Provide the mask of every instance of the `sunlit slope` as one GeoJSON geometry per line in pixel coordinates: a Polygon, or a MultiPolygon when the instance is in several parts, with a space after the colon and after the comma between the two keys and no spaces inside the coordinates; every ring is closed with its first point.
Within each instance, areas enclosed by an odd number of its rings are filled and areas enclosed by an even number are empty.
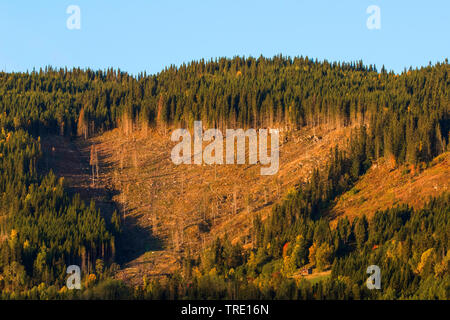
{"type": "MultiPolygon", "coordinates": [[[[69,189],[79,193],[86,200],[94,199],[106,216],[110,216],[113,210],[118,210],[122,218],[124,232],[118,259],[123,265],[117,277],[137,283],[142,281],[144,274],[148,277],[169,274],[181,269],[180,257],[187,254],[197,255],[201,249],[218,236],[226,235],[234,241],[239,241],[251,247],[253,217],[259,212],[264,219],[275,203],[279,203],[289,190],[309,179],[314,167],[321,167],[326,163],[330,148],[337,144],[344,145],[351,129],[304,129],[287,134],[281,133],[280,164],[278,175],[270,176],[260,176],[260,165],[174,165],[169,157],[173,145],[168,134],[137,131],[127,135],[117,128],[87,140],[79,139],[74,143],[58,137],[44,139],[44,147],[50,150],[48,164],[57,174],[66,178],[65,182],[69,189]],[[89,164],[91,147],[95,143],[100,165],[99,177],[93,185],[89,164]]],[[[338,217],[346,216],[350,218],[365,214],[369,217],[377,210],[381,210],[403,203],[420,208],[430,196],[436,196],[448,190],[449,162],[449,153],[445,153],[426,166],[402,166],[393,168],[381,159],[375,163],[353,188],[338,198],[328,215],[333,224],[338,217]]]]}
{"type": "Polygon", "coordinates": [[[100,165],[100,183],[115,191],[112,200],[116,202],[124,222],[125,236],[128,236],[133,259],[126,264],[120,275],[121,278],[140,281],[145,273],[147,276],[171,273],[180,268],[179,257],[189,253],[195,255],[203,247],[211,242],[215,237],[227,235],[234,241],[239,241],[251,247],[252,239],[251,230],[254,214],[261,213],[263,217],[271,210],[272,205],[282,199],[289,189],[309,178],[314,167],[323,165],[326,161],[331,147],[346,140],[351,128],[327,130],[329,129],[304,129],[288,134],[282,133],[280,137],[280,161],[279,172],[272,176],[261,176],[260,165],[174,165],[169,157],[173,145],[168,134],[135,132],[126,135],[118,128],[86,141],[79,141],[78,145],[83,154],[88,154],[91,146],[94,142],[99,153],[100,165]],[[158,239],[158,245],[148,239],[139,241],[143,233],[150,233],[153,239],[158,239]],[[138,228],[140,232],[132,232],[138,228]]]}
{"type": "Polygon", "coordinates": [[[439,195],[449,190],[450,174],[450,168],[449,163],[450,157],[450,153],[448,152],[439,156],[427,165],[411,166],[402,166],[393,168],[381,159],[378,163],[373,165],[369,170],[356,184],[352,189],[341,196],[337,199],[336,204],[330,212],[330,217],[341,217],[346,216],[352,219],[357,216],[364,215],[370,217],[378,210],[383,210],[399,204],[407,204],[416,208],[421,208],[428,199],[439,195]]]}

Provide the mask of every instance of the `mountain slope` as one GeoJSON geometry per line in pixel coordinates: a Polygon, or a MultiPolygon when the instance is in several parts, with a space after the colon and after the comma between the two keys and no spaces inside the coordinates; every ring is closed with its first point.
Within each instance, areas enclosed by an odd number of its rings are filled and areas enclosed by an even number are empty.
{"type": "Polygon", "coordinates": [[[254,215],[259,212],[263,218],[269,213],[273,205],[283,198],[289,189],[307,180],[315,167],[323,165],[328,157],[330,147],[343,142],[349,135],[351,128],[335,129],[316,129],[301,129],[290,134],[282,133],[280,139],[280,171],[274,176],[260,176],[260,165],[184,165],[176,166],[171,162],[170,151],[174,144],[170,140],[170,136],[152,132],[146,134],[138,130],[126,136],[119,128],[87,140],[78,140],[77,147],[88,158],[91,144],[95,144],[99,154],[100,164],[100,178],[97,183],[114,190],[112,199],[120,210],[124,226],[125,248],[122,254],[128,257],[123,263],[124,268],[117,277],[139,283],[144,276],[158,276],[172,273],[180,268],[180,258],[187,253],[196,254],[218,236],[228,235],[234,241],[239,241],[248,246],[252,246],[251,231],[254,215]],[[152,236],[143,239],[144,234],[152,236]]]}
{"type": "Polygon", "coordinates": [[[364,214],[370,218],[378,210],[385,210],[396,205],[405,203],[417,209],[421,208],[429,198],[438,196],[449,189],[450,163],[450,153],[447,152],[435,158],[428,166],[423,165],[422,168],[409,166],[401,166],[397,168],[393,168],[387,163],[380,159],[379,164],[374,164],[369,170],[355,185],[351,190],[339,197],[329,214],[332,219],[345,216],[351,219],[364,214]]]}
{"type": "MultiPolygon", "coordinates": [[[[144,276],[161,276],[174,273],[181,268],[181,257],[188,253],[196,255],[215,238],[226,234],[234,241],[240,241],[247,246],[252,246],[252,227],[254,214],[260,213],[263,219],[290,189],[307,181],[314,167],[325,165],[331,147],[346,140],[351,128],[335,130],[305,129],[282,135],[280,151],[280,169],[277,175],[267,177],[259,175],[259,165],[223,165],[219,166],[175,165],[170,161],[170,150],[174,145],[168,137],[155,132],[145,134],[138,131],[125,136],[121,130],[116,129],[86,140],[79,139],[74,143],[61,137],[51,136],[43,140],[43,147],[51,157],[45,160],[58,176],[65,176],[65,183],[69,190],[80,193],[84,200],[94,199],[106,217],[110,216],[115,209],[121,213],[124,231],[118,258],[122,265],[118,278],[140,284],[144,276]],[[90,149],[95,143],[100,162],[100,175],[93,186],[89,163],[90,149]]],[[[356,183],[352,189],[339,197],[328,214],[333,226],[339,217],[346,216],[351,219],[362,214],[372,216],[375,211],[386,209],[401,203],[420,208],[430,196],[436,196],[448,190],[449,155],[448,151],[422,169],[405,167],[393,168],[381,159],[356,183]]]]}

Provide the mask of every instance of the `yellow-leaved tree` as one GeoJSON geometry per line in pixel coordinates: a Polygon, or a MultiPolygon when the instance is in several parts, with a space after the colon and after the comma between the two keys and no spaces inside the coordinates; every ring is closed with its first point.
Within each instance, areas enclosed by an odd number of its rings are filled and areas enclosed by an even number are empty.
{"type": "Polygon", "coordinates": [[[433,269],[436,259],[435,248],[431,248],[422,253],[420,261],[416,269],[416,273],[421,275],[422,276],[426,275],[433,271],[433,269]]]}

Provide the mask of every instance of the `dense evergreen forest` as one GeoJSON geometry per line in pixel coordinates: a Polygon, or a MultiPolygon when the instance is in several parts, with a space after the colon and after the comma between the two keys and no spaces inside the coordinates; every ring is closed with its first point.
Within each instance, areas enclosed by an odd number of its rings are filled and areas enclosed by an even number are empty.
{"type": "Polygon", "coordinates": [[[0,121],[3,127],[13,129],[22,128],[36,136],[48,132],[74,135],[78,132],[87,135],[121,125],[129,129],[157,126],[164,128],[171,126],[191,127],[194,120],[201,120],[209,127],[250,127],[257,128],[282,125],[289,128],[298,128],[305,125],[345,126],[356,123],[370,124],[375,138],[375,152],[377,156],[388,154],[398,159],[412,162],[427,161],[443,150],[448,142],[449,68],[448,61],[417,70],[406,71],[401,74],[387,73],[384,67],[379,73],[374,66],[365,67],[362,63],[334,63],[313,61],[307,58],[286,58],[278,55],[272,59],[236,58],[194,62],[177,68],[172,66],[156,75],[148,76],[142,73],[135,78],[119,70],[96,71],[75,69],[68,71],[49,68],[29,73],[0,73],[0,111],[4,114],[0,121]]]}
{"type": "Polygon", "coordinates": [[[421,210],[401,206],[377,213],[370,221],[363,216],[351,222],[340,218],[335,229],[330,229],[329,223],[323,216],[337,196],[350,189],[353,185],[377,159],[384,157],[394,164],[425,165],[448,149],[450,94],[448,61],[397,74],[358,63],[335,63],[277,56],[273,58],[223,58],[211,61],[197,61],[178,67],[172,66],[155,75],[142,74],[133,77],[119,70],[96,71],[88,70],[55,70],[51,68],[27,73],[0,73],[0,193],[0,286],[2,299],[25,298],[44,299],[67,298],[259,298],[330,299],[405,298],[450,299],[449,252],[450,198],[448,194],[432,200],[421,210]],[[92,203],[84,204],[78,196],[68,196],[61,181],[51,172],[43,174],[38,169],[42,154],[40,137],[49,134],[65,135],[70,138],[85,137],[117,127],[127,132],[135,130],[168,132],[173,127],[191,127],[194,120],[202,120],[208,127],[279,127],[295,130],[305,126],[356,127],[347,145],[330,150],[330,160],[324,169],[317,169],[307,185],[290,192],[265,221],[254,217],[253,249],[245,250],[238,244],[232,245],[228,239],[219,239],[199,257],[185,256],[183,270],[166,281],[144,279],[144,285],[133,289],[114,279],[116,243],[121,229],[119,216],[105,217],[92,203]],[[315,284],[294,277],[295,270],[311,263],[321,270],[332,268],[331,277],[315,284]],[[83,291],[65,289],[66,266],[78,263],[86,272],[83,291]],[[383,290],[368,290],[365,286],[365,267],[377,263],[384,271],[383,290]]]}

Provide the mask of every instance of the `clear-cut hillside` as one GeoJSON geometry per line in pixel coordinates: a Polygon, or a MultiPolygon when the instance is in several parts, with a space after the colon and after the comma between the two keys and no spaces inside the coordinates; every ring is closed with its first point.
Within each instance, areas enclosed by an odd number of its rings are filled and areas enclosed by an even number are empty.
{"type": "Polygon", "coordinates": [[[124,264],[118,277],[138,282],[142,280],[143,275],[151,276],[171,273],[180,268],[180,257],[188,253],[196,255],[202,247],[209,244],[215,237],[227,235],[234,241],[240,241],[247,246],[251,246],[251,228],[255,214],[260,213],[264,217],[271,209],[272,205],[280,200],[290,188],[307,180],[310,176],[314,167],[324,164],[332,146],[345,140],[351,129],[304,129],[280,136],[280,165],[278,174],[271,176],[260,176],[260,165],[174,165],[170,158],[170,152],[175,143],[171,142],[169,134],[135,132],[126,135],[118,128],[85,141],[80,139],[76,144],[85,158],[89,157],[91,145],[95,143],[100,161],[100,179],[95,183],[111,190],[112,198],[120,212],[124,223],[125,248],[122,252],[124,264]]]}
{"type": "MultiPolygon", "coordinates": [[[[322,129],[304,129],[287,134],[282,132],[280,143],[280,166],[278,174],[271,176],[261,176],[259,165],[174,165],[170,158],[170,152],[175,143],[171,142],[169,134],[137,131],[127,135],[117,128],[87,140],[79,139],[74,142],[54,136],[43,139],[44,151],[48,156],[43,164],[64,178],[69,191],[80,193],[84,200],[94,199],[106,217],[110,216],[113,210],[118,210],[122,218],[124,231],[117,257],[122,267],[117,276],[133,283],[140,283],[145,275],[149,277],[170,274],[181,268],[180,258],[188,253],[195,255],[216,237],[225,235],[248,246],[252,244],[251,228],[255,214],[260,213],[263,218],[269,213],[273,205],[281,200],[288,190],[308,180],[314,167],[325,165],[331,147],[337,144],[344,145],[351,128],[326,130],[322,129]],[[100,164],[99,177],[93,185],[89,163],[92,144],[95,144],[100,164]]],[[[355,184],[354,188],[339,197],[328,215],[332,226],[338,217],[347,216],[351,219],[364,213],[370,217],[375,212],[403,202],[417,207],[422,206],[429,196],[436,196],[448,190],[449,162],[449,153],[445,153],[422,169],[403,166],[393,169],[381,159],[355,184]]]]}
{"type": "Polygon", "coordinates": [[[345,216],[351,219],[357,216],[365,214],[369,218],[378,210],[384,210],[400,204],[407,204],[416,208],[421,208],[430,197],[435,197],[445,192],[449,192],[450,172],[450,153],[447,152],[435,158],[428,166],[420,165],[415,167],[405,165],[395,168],[392,167],[381,159],[369,169],[367,173],[357,182],[353,188],[338,198],[335,205],[330,212],[330,218],[332,219],[345,216]]]}

